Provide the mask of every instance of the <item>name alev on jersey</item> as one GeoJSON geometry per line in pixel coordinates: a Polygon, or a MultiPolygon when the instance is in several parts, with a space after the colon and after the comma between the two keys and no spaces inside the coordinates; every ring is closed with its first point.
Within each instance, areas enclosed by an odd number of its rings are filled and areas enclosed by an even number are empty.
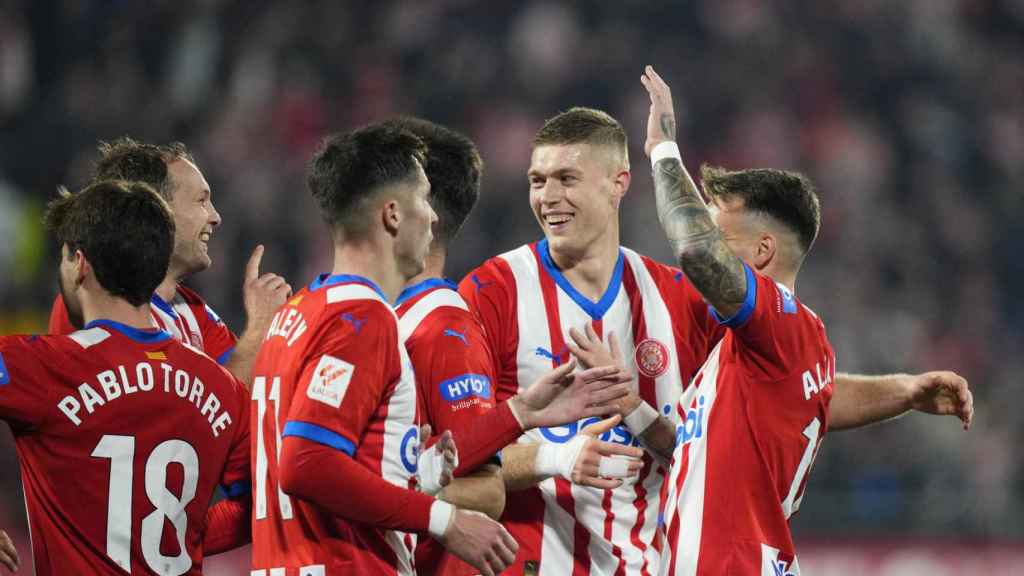
{"type": "Polygon", "coordinates": [[[278,311],[275,315],[265,338],[266,341],[275,336],[279,336],[285,339],[289,347],[293,345],[303,333],[307,332],[308,326],[302,314],[295,308],[290,307],[278,311]]]}
{"type": "Polygon", "coordinates": [[[206,416],[211,426],[212,433],[215,438],[233,422],[229,413],[221,410],[221,402],[213,392],[205,393],[204,384],[199,378],[166,363],[140,362],[130,369],[121,364],[114,370],[107,370],[95,375],[95,385],[85,382],[79,385],[78,394],[65,396],[56,407],[76,426],[82,425],[82,417],[90,415],[99,407],[109,402],[141,392],[158,392],[172,394],[194,406],[201,416],[206,416]]]}

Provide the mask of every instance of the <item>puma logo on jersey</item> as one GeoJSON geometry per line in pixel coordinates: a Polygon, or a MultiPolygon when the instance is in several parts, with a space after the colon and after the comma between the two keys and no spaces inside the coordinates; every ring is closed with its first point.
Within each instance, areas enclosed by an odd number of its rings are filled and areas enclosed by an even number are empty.
{"type": "Polygon", "coordinates": [[[536,347],[534,355],[553,360],[556,365],[561,365],[564,361],[568,359],[569,352],[566,346],[563,346],[558,354],[554,354],[550,351],[542,347],[536,347]]]}
{"type": "Polygon", "coordinates": [[[357,318],[351,313],[342,313],[340,317],[342,320],[347,322],[351,324],[357,334],[361,331],[362,326],[368,321],[365,317],[361,319],[357,318]]]}
{"type": "Polygon", "coordinates": [[[494,281],[481,281],[475,273],[470,278],[473,283],[474,283],[476,291],[480,292],[479,291],[485,287],[489,285],[494,284],[494,281]]]}
{"type": "Polygon", "coordinates": [[[442,332],[444,336],[450,336],[456,338],[460,340],[467,346],[469,346],[468,340],[464,333],[461,333],[453,329],[446,329],[442,332]]]}

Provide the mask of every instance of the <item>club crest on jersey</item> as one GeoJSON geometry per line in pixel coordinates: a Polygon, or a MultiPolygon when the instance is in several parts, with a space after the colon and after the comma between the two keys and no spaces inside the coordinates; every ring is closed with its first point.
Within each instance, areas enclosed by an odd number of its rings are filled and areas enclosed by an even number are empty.
{"type": "Polygon", "coordinates": [[[452,403],[472,397],[488,400],[491,398],[491,383],[488,377],[484,375],[468,373],[442,381],[439,385],[442,396],[447,402],[452,403]]]}
{"type": "Polygon", "coordinates": [[[762,543],[762,561],[761,576],[800,576],[799,566],[796,557],[790,554],[786,554],[775,548],[762,543]]]}
{"type": "Polygon", "coordinates": [[[5,385],[9,383],[10,379],[9,373],[6,368],[2,354],[0,354],[0,385],[5,385]]]}
{"type": "Polygon", "coordinates": [[[343,360],[324,354],[316,367],[307,390],[307,397],[331,406],[335,408],[339,407],[344,397],[355,370],[355,366],[343,360]]]}
{"type": "Polygon", "coordinates": [[[634,356],[636,366],[640,373],[649,378],[656,378],[664,374],[668,368],[669,364],[669,351],[666,345],[655,339],[649,338],[639,343],[636,348],[634,356]]]}

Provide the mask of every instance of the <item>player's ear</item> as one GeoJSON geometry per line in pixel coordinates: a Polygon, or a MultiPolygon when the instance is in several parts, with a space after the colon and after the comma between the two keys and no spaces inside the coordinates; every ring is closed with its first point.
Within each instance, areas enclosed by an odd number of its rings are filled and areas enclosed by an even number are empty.
{"type": "Polygon", "coordinates": [[[627,169],[621,169],[614,177],[613,182],[617,200],[621,200],[626,194],[629,188],[631,181],[631,172],[627,169]]]}
{"type": "Polygon", "coordinates": [[[757,270],[762,270],[770,264],[777,256],[778,243],[775,236],[767,232],[762,232],[759,237],[754,252],[754,265],[757,270]]]}
{"type": "Polygon", "coordinates": [[[397,235],[400,224],[402,220],[402,216],[399,201],[395,198],[391,198],[384,201],[381,211],[381,216],[385,230],[393,236],[397,235]]]}
{"type": "Polygon", "coordinates": [[[75,286],[83,284],[86,278],[93,273],[91,265],[81,250],[76,250],[71,258],[73,265],[75,286]]]}

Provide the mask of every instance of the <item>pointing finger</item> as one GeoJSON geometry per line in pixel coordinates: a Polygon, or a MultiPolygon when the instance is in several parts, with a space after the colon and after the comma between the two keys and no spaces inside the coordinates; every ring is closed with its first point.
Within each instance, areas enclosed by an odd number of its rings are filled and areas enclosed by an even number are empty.
{"type": "Polygon", "coordinates": [[[245,280],[248,281],[256,280],[259,276],[259,268],[264,252],[264,246],[260,243],[254,250],[247,263],[245,271],[245,280]]]}

